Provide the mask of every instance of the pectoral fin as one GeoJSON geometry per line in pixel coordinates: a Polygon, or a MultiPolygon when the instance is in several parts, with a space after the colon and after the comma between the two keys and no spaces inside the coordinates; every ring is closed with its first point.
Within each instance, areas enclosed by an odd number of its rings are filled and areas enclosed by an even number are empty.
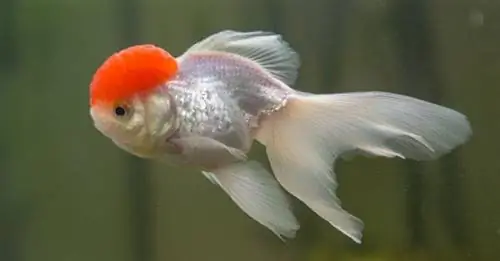
{"type": "Polygon", "coordinates": [[[170,142],[179,148],[183,158],[193,164],[200,165],[204,167],[211,168],[215,166],[221,166],[240,161],[246,161],[247,158],[245,152],[235,148],[230,147],[216,140],[205,137],[194,136],[190,137],[180,138],[170,140],[170,142]]]}

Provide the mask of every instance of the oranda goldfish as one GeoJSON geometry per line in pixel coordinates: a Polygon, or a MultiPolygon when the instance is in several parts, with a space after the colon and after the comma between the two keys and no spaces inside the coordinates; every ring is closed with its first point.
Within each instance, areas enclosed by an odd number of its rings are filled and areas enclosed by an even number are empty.
{"type": "Polygon", "coordinates": [[[343,209],[336,193],[337,184],[334,169],[335,160],[349,152],[359,152],[370,155],[421,160],[435,159],[467,141],[472,134],[470,124],[464,115],[454,110],[411,97],[384,92],[360,92],[333,94],[313,94],[293,89],[301,62],[298,55],[280,35],[270,32],[241,32],[226,30],[200,40],[178,57],[174,57],[164,49],[152,44],[138,45],[123,49],[109,57],[96,71],[90,85],[90,113],[96,128],[122,149],[141,158],[167,160],[175,164],[185,164],[195,167],[209,179],[222,188],[245,213],[283,239],[294,237],[299,225],[283,188],[344,234],[356,242],[361,244],[363,222],[343,209]],[[263,165],[246,157],[254,141],[264,144],[273,175],[263,165]]]}

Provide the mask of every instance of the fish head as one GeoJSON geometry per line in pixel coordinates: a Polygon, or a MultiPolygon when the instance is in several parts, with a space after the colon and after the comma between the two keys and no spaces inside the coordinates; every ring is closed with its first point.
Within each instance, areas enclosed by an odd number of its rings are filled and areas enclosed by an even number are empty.
{"type": "Polygon", "coordinates": [[[161,48],[151,45],[137,45],[125,49],[109,57],[97,70],[90,85],[90,115],[97,130],[110,139],[119,147],[135,155],[142,157],[155,157],[160,153],[168,137],[175,133],[179,127],[177,112],[172,96],[168,92],[166,83],[177,74],[177,62],[173,57],[161,48]]]}

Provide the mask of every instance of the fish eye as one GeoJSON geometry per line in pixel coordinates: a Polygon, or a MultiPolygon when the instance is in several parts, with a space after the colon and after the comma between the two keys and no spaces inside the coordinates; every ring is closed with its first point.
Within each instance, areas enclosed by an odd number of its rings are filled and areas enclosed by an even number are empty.
{"type": "Polygon", "coordinates": [[[127,108],[125,106],[119,105],[115,107],[114,110],[115,115],[121,117],[121,116],[125,116],[127,113],[127,108]]]}

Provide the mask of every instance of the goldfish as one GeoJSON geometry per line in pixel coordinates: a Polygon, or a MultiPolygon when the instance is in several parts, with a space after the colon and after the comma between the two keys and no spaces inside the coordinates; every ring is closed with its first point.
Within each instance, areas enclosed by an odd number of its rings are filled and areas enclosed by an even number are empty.
{"type": "Polygon", "coordinates": [[[467,116],[452,109],[416,98],[393,93],[376,91],[317,94],[294,89],[301,64],[300,56],[281,35],[273,32],[224,30],[207,36],[196,42],[176,58],[163,48],[153,44],[140,44],[121,49],[110,56],[96,69],[90,84],[90,115],[96,129],[121,149],[142,159],[163,161],[180,166],[190,166],[226,192],[242,211],[282,239],[295,237],[300,226],[291,206],[293,196],[339,231],[357,243],[362,243],[364,224],[362,220],[345,210],[336,194],[338,184],[335,172],[335,162],[351,152],[375,156],[423,161],[436,159],[468,141],[473,132],[467,116]],[[255,142],[264,146],[270,168],[247,156],[255,142]]]}

